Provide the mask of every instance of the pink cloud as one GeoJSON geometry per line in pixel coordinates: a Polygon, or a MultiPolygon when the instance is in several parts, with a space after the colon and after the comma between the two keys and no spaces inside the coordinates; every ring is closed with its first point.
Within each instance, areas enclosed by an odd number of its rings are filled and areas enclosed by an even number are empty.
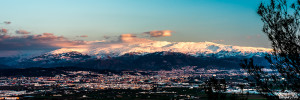
{"type": "Polygon", "coordinates": [[[25,30],[17,30],[16,33],[19,34],[29,34],[31,33],[25,30]]]}
{"type": "Polygon", "coordinates": [[[162,37],[171,36],[173,31],[169,30],[161,30],[157,31],[159,30],[155,30],[153,31],[145,32],[143,33],[148,34],[152,37],[162,37]]]}
{"type": "Polygon", "coordinates": [[[44,34],[34,35],[15,36],[7,35],[0,35],[0,48],[1,46],[0,50],[24,50],[45,49],[55,49],[65,47],[73,47],[79,45],[85,44],[85,41],[77,41],[69,40],[66,38],[62,36],[57,36],[52,33],[42,33],[44,34]]]}
{"type": "Polygon", "coordinates": [[[0,33],[7,33],[9,31],[6,29],[2,28],[0,31],[0,33]]]}
{"type": "Polygon", "coordinates": [[[132,34],[123,34],[119,36],[119,41],[122,42],[147,42],[151,41],[151,40],[143,38],[138,38],[136,35],[132,34]]]}
{"type": "Polygon", "coordinates": [[[86,35],[80,35],[82,36],[78,36],[81,37],[89,37],[86,35]]]}

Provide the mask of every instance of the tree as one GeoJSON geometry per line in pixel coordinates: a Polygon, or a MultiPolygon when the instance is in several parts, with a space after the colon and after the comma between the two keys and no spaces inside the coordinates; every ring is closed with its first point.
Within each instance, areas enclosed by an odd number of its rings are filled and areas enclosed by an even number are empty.
{"type": "Polygon", "coordinates": [[[270,64],[269,67],[280,74],[272,73],[262,70],[267,67],[269,66],[259,66],[254,64],[253,59],[247,60],[243,60],[245,61],[241,65],[253,78],[256,82],[258,89],[268,95],[278,99],[278,96],[276,96],[275,91],[282,90],[280,91],[288,90],[292,90],[293,92],[300,93],[300,49],[299,22],[300,0],[271,0],[266,3],[261,3],[259,7],[257,12],[261,19],[264,24],[263,28],[263,32],[267,35],[269,40],[271,41],[273,50],[272,54],[267,54],[265,58],[267,59],[270,64]]]}
{"type": "Polygon", "coordinates": [[[211,77],[213,78],[207,79],[209,80],[205,82],[205,92],[210,100],[222,100],[226,98],[226,94],[225,93],[227,89],[226,88],[226,80],[224,79],[216,79],[215,77],[211,77]]]}

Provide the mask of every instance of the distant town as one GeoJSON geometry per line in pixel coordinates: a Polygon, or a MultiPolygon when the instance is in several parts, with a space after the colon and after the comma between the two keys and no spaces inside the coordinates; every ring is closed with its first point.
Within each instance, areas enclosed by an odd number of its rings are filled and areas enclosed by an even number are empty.
{"type": "Polygon", "coordinates": [[[175,99],[203,99],[207,98],[205,94],[205,88],[209,79],[213,77],[216,79],[226,79],[226,89],[225,93],[233,94],[237,94],[241,97],[254,98],[264,98],[258,95],[260,93],[255,88],[254,83],[247,81],[248,75],[243,69],[238,70],[236,69],[228,70],[196,68],[196,66],[187,66],[179,69],[155,71],[123,71],[120,73],[113,73],[109,72],[105,74],[89,71],[66,71],[67,74],[58,74],[53,77],[45,76],[36,77],[12,76],[0,77],[0,99],[29,99],[33,98],[37,99],[54,98],[60,99],[58,98],[72,99],[74,96],[82,99],[94,98],[95,99],[120,99],[124,98],[131,99],[129,98],[152,99],[164,98],[175,99]],[[110,93],[108,92],[118,92],[116,93],[110,93]]]}

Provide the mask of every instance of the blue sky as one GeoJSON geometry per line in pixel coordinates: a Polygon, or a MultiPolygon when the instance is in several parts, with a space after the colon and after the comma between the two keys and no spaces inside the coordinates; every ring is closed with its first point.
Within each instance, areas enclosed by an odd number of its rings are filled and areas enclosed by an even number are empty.
{"type": "Polygon", "coordinates": [[[268,47],[270,46],[266,37],[262,32],[262,23],[259,17],[256,13],[256,10],[261,0],[3,0],[1,1],[0,12],[1,12],[0,21],[10,21],[13,23],[9,25],[1,25],[0,27],[11,29],[23,29],[29,31],[34,34],[40,34],[46,32],[53,33],[56,35],[61,35],[74,40],[78,39],[91,40],[102,40],[104,35],[113,36],[128,33],[141,33],[154,30],[170,30],[175,31],[172,37],[168,37],[152,38],[156,40],[177,41],[189,41],[194,42],[223,40],[217,43],[245,46],[268,47]],[[78,38],[79,35],[88,35],[88,38],[78,38]]]}

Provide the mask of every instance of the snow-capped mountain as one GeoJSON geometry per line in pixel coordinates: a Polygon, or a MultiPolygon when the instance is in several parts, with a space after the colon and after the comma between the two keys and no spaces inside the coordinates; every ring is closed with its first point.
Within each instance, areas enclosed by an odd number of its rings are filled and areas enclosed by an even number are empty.
{"type": "Polygon", "coordinates": [[[271,51],[271,49],[265,48],[250,47],[246,47],[227,45],[219,44],[211,42],[178,42],[156,41],[151,41],[149,42],[126,43],[112,42],[92,42],[87,45],[79,47],[69,48],[63,48],[49,52],[52,54],[58,54],[70,52],[74,51],[78,52],[99,58],[114,57],[120,56],[125,54],[132,53],[142,55],[150,53],[166,51],[169,52],[177,52],[186,54],[194,56],[199,56],[201,55],[208,56],[213,54],[218,56],[216,57],[221,57],[242,56],[250,56],[248,57],[257,56],[261,56],[271,51]]]}
{"type": "Polygon", "coordinates": [[[213,67],[222,68],[240,68],[239,65],[242,59],[253,57],[255,58],[257,64],[264,65],[268,64],[263,56],[267,53],[271,52],[271,49],[266,48],[246,47],[219,44],[210,42],[173,42],[159,41],[137,42],[133,42],[129,43],[125,42],[112,42],[98,41],[96,42],[91,42],[87,44],[76,47],[68,48],[63,48],[59,49],[37,56],[28,58],[24,58],[19,60],[14,60],[17,62],[10,62],[10,64],[6,62],[0,64],[19,67],[50,67],[73,66],[96,69],[126,70],[136,69],[147,70],[153,70],[168,69],[177,68],[183,66],[213,67]]]}

